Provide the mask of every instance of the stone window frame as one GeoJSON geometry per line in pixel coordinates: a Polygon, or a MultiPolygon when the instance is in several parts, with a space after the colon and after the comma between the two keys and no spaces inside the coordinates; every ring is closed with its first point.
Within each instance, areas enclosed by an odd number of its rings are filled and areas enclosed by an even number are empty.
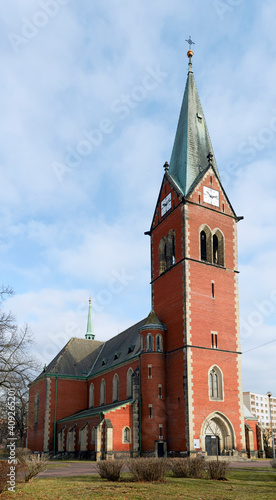
{"type": "Polygon", "coordinates": [[[130,366],[127,372],[127,376],[126,393],[127,399],[129,399],[133,397],[132,377],[133,373],[133,370],[130,366]]]}
{"type": "Polygon", "coordinates": [[[114,402],[119,401],[119,377],[117,373],[115,373],[113,377],[112,386],[112,401],[114,402]]]}
{"type": "Polygon", "coordinates": [[[89,407],[94,407],[94,406],[95,400],[94,402],[95,394],[95,390],[94,383],[92,382],[89,387],[89,407]]]}
{"type": "Polygon", "coordinates": [[[106,379],[102,378],[100,386],[100,406],[106,404],[106,385],[105,380],[106,379]]]}
{"type": "Polygon", "coordinates": [[[223,375],[222,370],[216,365],[214,365],[209,369],[208,374],[208,384],[209,400],[212,401],[224,401],[223,375]]]}
{"type": "Polygon", "coordinates": [[[122,430],[122,443],[125,444],[131,444],[131,428],[129,426],[125,426],[122,430]]]}

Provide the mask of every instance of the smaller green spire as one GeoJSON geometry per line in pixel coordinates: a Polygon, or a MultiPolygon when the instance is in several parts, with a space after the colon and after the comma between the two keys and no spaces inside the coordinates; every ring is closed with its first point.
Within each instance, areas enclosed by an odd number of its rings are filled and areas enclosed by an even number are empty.
{"type": "Polygon", "coordinates": [[[91,305],[91,300],[89,297],[89,303],[88,316],[87,327],[87,331],[85,337],[86,339],[90,340],[94,340],[95,336],[93,332],[92,316],[91,305]]]}

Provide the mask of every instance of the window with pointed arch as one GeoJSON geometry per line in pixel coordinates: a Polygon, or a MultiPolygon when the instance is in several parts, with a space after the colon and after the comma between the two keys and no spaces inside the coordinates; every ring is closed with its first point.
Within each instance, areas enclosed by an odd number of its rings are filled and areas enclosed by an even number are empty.
{"type": "Polygon", "coordinates": [[[119,378],[117,374],[118,373],[116,373],[113,378],[113,402],[118,401],[119,399],[119,378]]]}
{"type": "Polygon", "coordinates": [[[95,444],[96,443],[97,429],[98,428],[94,427],[92,428],[91,439],[91,444],[95,444]]]}
{"type": "Polygon", "coordinates": [[[106,387],[105,380],[103,379],[101,380],[100,391],[100,405],[105,405],[106,401],[106,387]]]}
{"type": "Polygon", "coordinates": [[[175,264],[175,234],[174,230],[170,230],[167,237],[166,244],[166,269],[170,268],[171,267],[175,264]]]}
{"type": "Polygon", "coordinates": [[[89,389],[89,407],[93,407],[94,405],[94,385],[95,384],[91,383],[89,389]]]}
{"type": "Polygon", "coordinates": [[[144,337],[145,336],[141,335],[140,340],[140,347],[141,351],[144,351],[144,343],[145,345],[144,337]]]}
{"type": "Polygon", "coordinates": [[[123,438],[122,442],[127,444],[131,443],[131,429],[128,427],[124,427],[123,430],[123,438]]]}
{"type": "Polygon", "coordinates": [[[127,376],[127,399],[133,397],[133,390],[132,381],[133,369],[131,367],[128,369],[127,376]]]}
{"type": "Polygon", "coordinates": [[[147,336],[147,351],[153,351],[154,349],[154,339],[152,334],[150,332],[147,336]]]}
{"type": "Polygon", "coordinates": [[[163,350],[163,339],[161,334],[157,334],[156,337],[156,351],[162,352],[163,350]]]}
{"type": "Polygon", "coordinates": [[[212,236],[210,228],[206,225],[200,228],[200,260],[207,262],[212,262],[212,241],[211,236],[212,236]]]}
{"type": "Polygon", "coordinates": [[[162,274],[166,269],[166,237],[162,237],[162,238],[159,243],[159,247],[158,251],[159,257],[159,274],[162,274]]]}
{"type": "Polygon", "coordinates": [[[212,400],[223,400],[223,378],[221,370],[216,366],[214,366],[210,369],[209,374],[209,399],[212,400]]]}
{"type": "Polygon", "coordinates": [[[219,229],[216,229],[213,235],[213,263],[222,266],[224,266],[224,237],[222,233],[219,229]]]}
{"type": "Polygon", "coordinates": [[[34,425],[37,425],[39,420],[39,392],[37,392],[34,399],[34,425]]]}

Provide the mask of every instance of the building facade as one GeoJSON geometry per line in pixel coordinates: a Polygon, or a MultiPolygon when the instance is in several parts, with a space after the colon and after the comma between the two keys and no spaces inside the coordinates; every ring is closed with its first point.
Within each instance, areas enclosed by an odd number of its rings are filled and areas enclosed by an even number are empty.
{"type": "Polygon", "coordinates": [[[146,234],[150,237],[152,309],[148,317],[106,342],[94,341],[91,318],[91,303],[89,309],[88,331],[85,339],[72,339],[43,372],[30,386],[30,403],[28,448],[41,451],[83,453],[98,459],[125,456],[174,455],[183,456],[199,452],[206,455],[230,455],[244,453],[246,448],[241,377],[237,245],[237,224],[241,218],[237,216],[222,185],[205,119],[195,83],[192,66],[192,51],[188,51],[189,63],[185,90],[170,163],[164,164],[165,170],[150,229],[146,234]]]}
{"type": "Polygon", "coordinates": [[[276,397],[270,397],[271,411],[271,419],[270,417],[269,402],[269,398],[267,395],[259,394],[251,392],[244,392],[243,397],[244,403],[251,413],[256,417],[263,428],[270,428],[272,423],[272,428],[276,430],[276,397]]]}

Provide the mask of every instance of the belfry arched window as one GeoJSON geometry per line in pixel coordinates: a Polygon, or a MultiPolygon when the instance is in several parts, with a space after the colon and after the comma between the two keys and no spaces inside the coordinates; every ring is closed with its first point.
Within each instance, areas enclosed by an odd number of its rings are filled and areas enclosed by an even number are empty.
{"type": "Polygon", "coordinates": [[[175,261],[175,234],[173,230],[170,230],[167,237],[166,244],[166,267],[167,269],[174,265],[175,261]]]}
{"type": "Polygon", "coordinates": [[[166,269],[166,238],[164,237],[160,240],[159,247],[159,274],[162,274],[166,269]]]}
{"type": "Polygon", "coordinates": [[[119,399],[119,378],[117,374],[115,374],[113,378],[113,402],[120,400],[119,399]]]}
{"type": "Polygon", "coordinates": [[[224,266],[224,237],[222,233],[219,229],[216,229],[213,234],[213,263],[222,266],[224,266]]]}
{"type": "Polygon", "coordinates": [[[206,235],[205,231],[201,231],[200,235],[201,255],[201,260],[206,261],[207,259],[207,242],[206,235]]]}
{"type": "Polygon", "coordinates": [[[201,226],[200,231],[200,260],[208,262],[212,262],[212,249],[211,232],[210,228],[206,225],[205,226],[201,226]]]}
{"type": "Polygon", "coordinates": [[[209,374],[209,399],[212,400],[223,400],[223,379],[221,370],[216,366],[214,366],[210,369],[209,374]]]}

